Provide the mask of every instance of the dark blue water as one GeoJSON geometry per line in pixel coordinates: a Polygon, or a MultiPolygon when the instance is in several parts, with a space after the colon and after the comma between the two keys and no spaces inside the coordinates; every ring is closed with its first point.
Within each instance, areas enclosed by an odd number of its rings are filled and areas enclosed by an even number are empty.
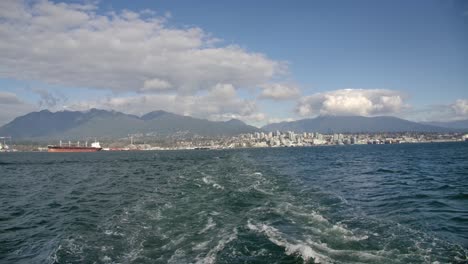
{"type": "Polygon", "coordinates": [[[0,153],[0,263],[320,263],[467,263],[468,241],[468,143],[439,143],[432,144],[349,146],[302,148],[192,151],[69,153],[0,153]]]}

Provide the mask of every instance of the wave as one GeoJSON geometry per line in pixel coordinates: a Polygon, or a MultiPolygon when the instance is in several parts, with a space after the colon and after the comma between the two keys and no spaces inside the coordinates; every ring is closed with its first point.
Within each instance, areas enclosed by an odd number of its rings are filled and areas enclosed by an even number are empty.
{"type": "Polygon", "coordinates": [[[217,245],[213,248],[202,258],[201,259],[198,255],[197,258],[197,264],[211,264],[216,262],[216,258],[218,253],[222,251],[228,243],[232,242],[233,240],[237,239],[238,235],[238,233],[237,228],[234,228],[232,232],[233,233],[222,235],[222,238],[218,241],[217,245]]]}
{"type": "Polygon", "coordinates": [[[344,259],[343,263],[358,262],[371,262],[384,263],[389,262],[390,258],[386,257],[391,252],[387,252],[380,250],[371,251],[334,249],[330,247],[325,243],[313,241],[311,237],[303,239],[291,238],[274,227],[263,223],[261,224],[253,224],[251,220],[248,220],[247,227],[250,230],[265,235],[268,239],[271,242],[278,246],[283,247],[287,255],[295,255],[301,258],[306,263],[312,261],[315,263],[341,263],[340,259],[344,259]]]}
{"type": "Polygon", "coordinates": [[[298,255],[306,262],[310,260],[321,263],[331,263],[331,261],[328,257],[324,255],[319,253],[303,242],[301,241],[290,242],[285,239],[283,234],[273,227],[265,224],[257,225],[252,224],[250,219],[247,224],[247,228],[255,232],[264,234],[273,243],[281,247],[285,248],[285,253],[288,255],[298,255]]]}
{"type": "Polygon", "coordinates": [[[204,176],[202,179],[205,184],[210,185],[215,188],[220,190],[224,190],[224,186],[223,186],[219,184],[213,180],[212,179],[210,176],[204,176]]]}

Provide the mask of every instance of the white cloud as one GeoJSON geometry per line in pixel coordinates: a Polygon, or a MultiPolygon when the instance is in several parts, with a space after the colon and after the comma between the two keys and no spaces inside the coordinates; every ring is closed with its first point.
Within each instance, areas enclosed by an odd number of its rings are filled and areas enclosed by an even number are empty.
{"type": "Polygon", "coordinates": [[[391,90],[381,89],[343,89],[323,93],[319,93],[304,97],[300,99],[296,111],[302,116],[331,115],[359,115],[366,116],[390,114],[394,114],[399,112],[408,106],[404,102],[404,97],[400,92],[391,90]]]}
{"type": "Polygon", "coordinates": [[[468,117],[468,99],[457,99],[455,103],[451,105],[451,107],[454,111],[456,115],[457,116],[464,117],[468,117]]]}
{"type": "Polygon", "coordinates": [[[268,84],[263,84],[259,86],[262,90],[261,95],[260,93],[260,98],[265,99],[282,100],[286,100],[296,98],[300,95],[300,89],[293,85],[284,84],[280,83],[270,83],[268,84]]]}
{"type": "Polygon", "coordinates": [[[26,9],[23,1],[5,0],[1,1],[0,2],[0,16],[1,18],[14,20],[26,19],[31,17],[31,15],[26,9]]]}
{"type": "Polygon", "coordinates": [[[441,122],[464,120],[468,119],[468,99],[458,99],[453,102],[445,104],[435,104],[413,109],[404,113],[411,120],[421,122],[430,122],[434,121],[441,122]]]}
{"type": "Polygon", "coordinates": [[[32,3],[9,0],[2,0],[0,4],[0,78],[12,78],[42,81],[48,83],[77,87],[108,89],[118,92],[138,91],[143,92],[153,92],[160,90],[180,91],[186,94],[195,94],[201,90],[209,89],[219,83],[229,83],[238,88],[255,87],[272,79],[285,72],[286,67],[283,63],[272,60],[259,53],[249,52],[235,45],[215,46],[219,41],[197,27],[174,28],[168,25],[169,13],[158,17],[147,10],[137,13],[125,10],[121,12],[104,15],[98,14],[96,5],[65,4],[42,1],[32,3]]]}
{"type": "Polygon", "coordinates": [[[173,87],[172,86],[169,82],[157,78],[153,78],[155,79],[145,80],[144,83],[143,88],[139,90],[142,92],[160,91],[167,90],[173,87]]]}
{"type": "Polygon", "coordinates": [[[297,118],[293,118],[289,117],[291,118],[269,118],[266,123],[269,124],[273,123],[290,122],[298,120],[297,118]]]}

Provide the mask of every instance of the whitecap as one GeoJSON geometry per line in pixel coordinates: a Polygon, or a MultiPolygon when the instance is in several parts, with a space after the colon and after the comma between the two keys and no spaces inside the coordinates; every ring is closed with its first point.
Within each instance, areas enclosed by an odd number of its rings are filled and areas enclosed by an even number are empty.
{"type": "Polygon", "coordinates": [[[247,224],[247,227],[251,230],[259,233],[263,233],[271,242],[281,247],[285,248],[285,253],[288,255],[293,255],[297,254],[306,262],[312,259],[316,262],[323,263],[329,263],[330,259],[326,256],[316,251],[311,247],[302,241],[298,240],[293,242],[290,242],[283,238],[283,234],[273,227],[265,224],[257,225],[252,224],[250,219],[247,224]]]}
{"type": "Polygon", "coordinates": [[[208,219],[208,221],[206,225],[202,230],[198,232],[198,234],[202,234],[209,230],[210,229],[216,226],[216,224],[210,216],[208,219]]]}
{"type": "Polygon", "coordinates": [[[377,254],[386,253],[383,251],[366,251],[344,250],[338,250],[330,248],[326,243],[318,243],[310,239],[307,239],[306,242],[310,245],[319,250],[326,253],[331,256],[335,256],[346,257],[350,261],[355,260],[360,262],[373,261],[377,261],[381,263],[384,263],[389,260],[382,256],[377,254]]]}
{"type": "Polygon", "coordinates": [[[221,184],[214,183],[213,186],[214,187],[221,190],[224,190],[224,186],[220,185],[221,184]]]}
{"type": "Polygon", "coordinates": [[[208,177],[210,176],[204,176],[202,179],[205,184],[210,185],[217,189],[224,190],[224,186],[221,185],[217,183],[210,178],[208,177]]]}

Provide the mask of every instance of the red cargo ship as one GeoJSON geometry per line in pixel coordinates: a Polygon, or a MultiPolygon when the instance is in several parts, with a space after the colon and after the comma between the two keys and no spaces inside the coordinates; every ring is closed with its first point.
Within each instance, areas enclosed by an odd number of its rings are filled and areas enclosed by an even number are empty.
{"type": "Polygon", "coordinates": [[[76,146],[72,146],[70,142],[68,145],[62,145],[61,141],[59,146],[53,145],[49,145],[48,148],[48,152],[94,152],[101,151],[102,147],[100,146],[99,142],[95,142],[91,144],[91,147],[88,147],[86,142],[85,146],[80,146],[78,142],[76,146]]]}

